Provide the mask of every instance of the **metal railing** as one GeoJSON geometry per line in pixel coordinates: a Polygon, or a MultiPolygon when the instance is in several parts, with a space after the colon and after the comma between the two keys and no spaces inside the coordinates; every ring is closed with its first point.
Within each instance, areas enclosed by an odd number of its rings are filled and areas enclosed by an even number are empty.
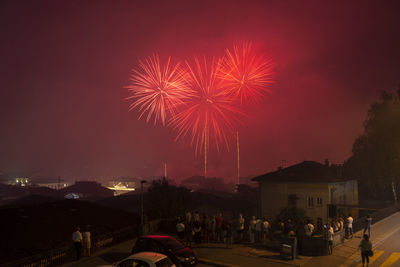
{"type": "MultiPolygon", "coordinates": [[[[382,209],[381,209],[371,214],[372,219],[372,223],[375,223],[399,211],[400,205],[393,205],[386,208],[382,209]]],[[[354,232],[356,232],[363,229],[365,225],[366,215],[355,220],[353,224],[353,228],[354,232]]]]}

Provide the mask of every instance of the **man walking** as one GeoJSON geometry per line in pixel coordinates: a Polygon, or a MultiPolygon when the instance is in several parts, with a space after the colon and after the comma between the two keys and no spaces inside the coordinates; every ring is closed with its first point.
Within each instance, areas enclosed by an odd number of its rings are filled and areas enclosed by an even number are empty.
{"type": "Polygon", "coordinates": [[[365,232],[368,231],[368,235],[370,238],[370,230],[372,222],[372,218],[371,218],[370,214],[368,214],[365,221],[365,225],[363,233],[363,234],[367,233],[365,232]]]}
{"type": "Polygon", "coordinates": [[[75,232],[72,235],[72,239],[74,243],[74,245],[76,252],[77,259],[78,261],[81,257],[82,246],[83,238],[79,227],[77,227],[75,232]]]}

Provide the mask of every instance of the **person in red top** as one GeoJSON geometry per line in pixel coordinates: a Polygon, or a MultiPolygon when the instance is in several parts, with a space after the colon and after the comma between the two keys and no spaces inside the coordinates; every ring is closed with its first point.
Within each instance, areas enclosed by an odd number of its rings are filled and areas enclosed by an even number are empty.
{"type": "Polygon", "coordinates": [[[222,242],[223,240],[222,230],[223,220],[222,213],[219,213],[217,217],[216,218],[216,226],[217,238],[217,242],[222,242]]]}

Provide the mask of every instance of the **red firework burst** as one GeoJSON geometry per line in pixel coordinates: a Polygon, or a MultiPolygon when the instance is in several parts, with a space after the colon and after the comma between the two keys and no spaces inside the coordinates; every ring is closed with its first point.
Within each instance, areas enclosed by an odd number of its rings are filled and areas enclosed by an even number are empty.
{"type": "Polygon", "coordinates": [[[268,87],[272,82],[273,70],[272,72],[273,65],[270,59],[261,54],[259,54],[253,44],[249,42],[238,45],[234,45],[233,51],[226,49],[225,55],[219,62],[219,71],[216,75],[224,81],[225,92],[230,95],[239,98],[241,103],[248,101],[258,102],[261,98],[265,98],[270,91],[268,87]]]}
{"type": "Polygon", "coordinates": [[[182,106],[177,114],[171,119],[170,124],[178,132],[177,139],[185,137],[187,135],[191,135],[191,145],[195,145],[196,154],[203,145],[205,154],[209,147],[211,138],[218,151],[220,150],[220,144],[224,143],[229,150],[228,138],[227,135],[233,132],[237,123],[239,123],[238,115],[242,114],[239,109],[235,108],[234,102],[234,98],[221,91],[221,81],[216,76],[219,66],[213,59],[210,63],[204,58],[202,61],[195,57],[193,67],[186,61],[187,71],[183,77],[187,80],[193,93],[190,99],[182,106]]]}
{"type": "Polygon", "coordinates": [[[164,127],[168,115],[174,115],[178,105],[182,104],[185,98],[189,97],[190,89],[188,88],[185,80],[181,74],[181,69],[179,63],[174,66],[171,63],[171,58],[169,57],[163,67],[161,66],[159,56],[155,54],[153,56],[139,62],[138,68],[132,70],[131,83],[127,88],[133,94],[127,98],[128,100],[132,99],[129,110],[138,108],[140,113],[139,120],[146,112],[147,114],[146,122],[150,121],[151,117],[154,117],[154,126],[159,119],[164,127]]]}

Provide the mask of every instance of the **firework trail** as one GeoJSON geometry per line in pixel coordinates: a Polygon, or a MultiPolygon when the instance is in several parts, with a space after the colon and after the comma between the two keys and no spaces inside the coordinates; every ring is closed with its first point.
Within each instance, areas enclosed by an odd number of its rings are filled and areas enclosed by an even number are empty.
{"type": "Polygon", "coordinates": [[[224,81],[224,92],[239,99],[241,104],[252,102],[258,103],[261,99],[266,97],[266,93],[271,91],[267,88],[272,82],[273,70],[272,72],[273,65],[270,59],[259,53],[251,42],[245,42],[239,45],[234,45],[233,51],[226,49],[225,56],[219,60],[219,71],[216,75],[224,81]]]}
{"type": "Polygon", "coordinates": [[[196,155],[203,146],[205,153],[209,149],[210,143],[214,143],[219,152],[221,144],[225,144],[229,151],[228,135],[234,133],[234,129],[240,122],[239,116],[243,113],[235,107],[235,102],[233,97],[228,95],[221,90],[221,83],[216,74],[218,71],[219,66],[215,60],[208,62],[204,57],[203,61],[195,57],[193,66],[186,61],[187,72],[183,77],[189,83],[193,93],[191,97],[175,116],[171,118],[170,125],[178,132],[176,140],[191,135],[191,145],[195,145],[196,155]]]}
{"type": "Polygon", "coordinates": [[[191,90],[188,88],[186,82],[181,73],[182,70],[179,64],[173,65],[171,63],[171,58],[169,57],[164,65],[162,66],[158,55],[154,54],[153,56],[139,62],[138,68],[132,70],[132,74],[130,79],[131,83],[127,88],[133,94],[126,99],[134,101],[130,105],[129,111],[138,108],[140,113],[139,118],[140,120],[147,112],[146,122],[149,122],[152,117],[154,118],[154,126],[159,120],[165,126],[168,116],[173,116],[176,112],[176,108],[183,103],[186,98],[190,97],[191,90]]]}

